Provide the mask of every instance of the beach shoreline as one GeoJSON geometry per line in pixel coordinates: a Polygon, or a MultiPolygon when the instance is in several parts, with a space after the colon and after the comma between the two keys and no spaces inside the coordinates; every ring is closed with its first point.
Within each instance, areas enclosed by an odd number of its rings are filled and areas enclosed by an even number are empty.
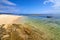
{"type": "Polygon", "coordinates": [[[4,14],[0,15],[0,24],[7,24],[18,23],[17,21],[19,20],[20,23],[21,20],[19,19],[25,18],[23,16],[11,15],[7,15],[4,14]]]}

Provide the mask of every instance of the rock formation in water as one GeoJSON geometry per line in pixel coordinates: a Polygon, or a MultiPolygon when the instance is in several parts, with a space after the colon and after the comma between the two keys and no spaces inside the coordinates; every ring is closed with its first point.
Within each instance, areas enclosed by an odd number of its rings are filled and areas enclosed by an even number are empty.
{"type": "Polygon", "coordinates": [[[0,40],[48,40],[48,39],[43,37],[43,35],[46,35],[44,33],[30,25],[26,24],[22,25],[23,24],[3,24],[1,25],[0,26],[0,40]]]}

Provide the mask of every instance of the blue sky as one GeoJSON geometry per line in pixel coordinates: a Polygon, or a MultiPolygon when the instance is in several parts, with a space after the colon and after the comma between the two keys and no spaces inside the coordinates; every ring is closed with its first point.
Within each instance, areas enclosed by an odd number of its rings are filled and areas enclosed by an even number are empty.
{"type": "Polygon", "coordinates": [[[11,13],[24,14],[55,14],[60,13],[60,0],[0,0],[0,13],[11,13]]]}

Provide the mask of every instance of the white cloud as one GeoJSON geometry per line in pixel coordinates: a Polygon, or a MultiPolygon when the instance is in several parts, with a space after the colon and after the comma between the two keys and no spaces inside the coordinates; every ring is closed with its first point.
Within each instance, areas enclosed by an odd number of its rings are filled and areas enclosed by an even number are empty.
{"type": "Polygon", "coordinates": [[[16,7],[8,6],[2,6],[4,5],[0,6],[0,10],[2,10],[0,12],[7,13],[18,13],[19,11],[20,10],[16,7]]]}
{"type": "Polygon", "coordinates": [[[46,0],[45,2],[44,0],[44,4],[48,4],[46,3],[50,2],[54,3],[54,5],[50,6],[56,9],[60,9],[60,0],[46,0]]]}
{"type": "Polygon", "coordinates": [[[8,0],[1,0],[1,4],[2,3],[9,5],[16,5],[16,4],[11,2],[8,0]]]}
{"type": "Polygon", "coordinates": [[[18,9],[17,5],[14,3],[7,0],[1,0],[0,3],[0,13],[19,13],[20,11],[20,9],[18,9]]]}
{"type": "Polygon", "coordinates": [[[45,10],[40,12],[40,13],[47,14],[59,14],[60,12],[60,8],[59,10],[53,9],[51,10],[45,10]]]}
{"type": "Polygon", "coordinates": [[[5,11],[0,10],[1,13],[5,11]]]}
{"type": "Polygon", "coordinates": [[[49,4],[47,3],[52,2],[53,4],[53,5],[49,7],[53,7],[52,8],[48,10],[44,10],[43,12],[45,13],[49,13],[58,14],[60,13],[60,0],[45,0],[44,3],[44,5],[49,4]]]}

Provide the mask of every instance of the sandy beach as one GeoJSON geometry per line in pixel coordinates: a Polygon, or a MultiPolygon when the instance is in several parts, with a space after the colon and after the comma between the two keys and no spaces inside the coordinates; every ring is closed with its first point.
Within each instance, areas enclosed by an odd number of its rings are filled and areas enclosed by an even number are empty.
{"type": "Polygon", "coordinates": [[[0,24],[7,24],[18,23],[22,22],[22,19],[25,17],[21,16],[11,15],[0,15],[0,24]]]}

